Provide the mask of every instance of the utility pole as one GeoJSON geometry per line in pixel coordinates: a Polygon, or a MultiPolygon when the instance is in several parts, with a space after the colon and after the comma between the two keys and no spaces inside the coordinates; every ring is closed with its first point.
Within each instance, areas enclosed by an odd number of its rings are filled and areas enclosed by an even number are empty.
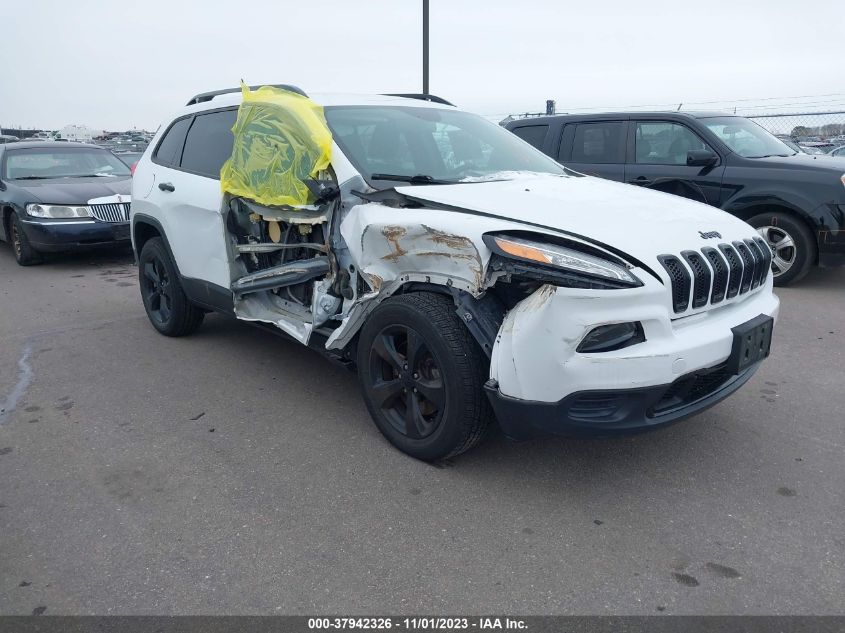
{"type": "Polygon", "coordinates": [[[422,53],[423,57],[422,61],[423,69],[423,94],[429,94],[429,0],[423,0],[423,34],[422,53]]]}

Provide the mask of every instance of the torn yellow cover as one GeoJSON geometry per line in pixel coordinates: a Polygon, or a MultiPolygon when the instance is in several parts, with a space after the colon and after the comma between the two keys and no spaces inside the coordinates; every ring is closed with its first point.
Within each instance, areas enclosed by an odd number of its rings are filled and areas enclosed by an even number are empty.
{"type": "Polygon", "coordinates": [[[332,137],[321,106],[305,96],[282,89],[265,86],[251,92],[242,82],[243,100],[233,129],[234,139],[232,155],[221,168],[221,187],[224,193],[247,198],[266,206],[301,206],[313,202],[313,196],[303,180],[316,178],[319,172],[327,168],[331,160],[332,137]]]}

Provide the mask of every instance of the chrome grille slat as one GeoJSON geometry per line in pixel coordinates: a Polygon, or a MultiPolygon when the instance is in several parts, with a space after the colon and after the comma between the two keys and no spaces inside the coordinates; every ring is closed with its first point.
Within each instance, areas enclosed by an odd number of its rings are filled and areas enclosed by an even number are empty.
{"type": "Polygon", "coordinates": [[[114,223],[129,222],[130,203],[108,203],[106,204],[95,204],[89,205],[93,217],[104,222],[114,223]]]}

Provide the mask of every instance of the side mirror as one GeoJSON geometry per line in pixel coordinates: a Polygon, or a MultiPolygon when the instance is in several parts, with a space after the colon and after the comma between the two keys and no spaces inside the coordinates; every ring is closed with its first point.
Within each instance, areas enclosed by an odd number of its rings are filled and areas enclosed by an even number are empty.
{"type": "Polygon", "coordinates": [[[6,186],[4,182],[1,179],[0,182],[0,191],[4,191],[6,190],[6,186]]]}
{"type": "Polygon", "coordinates": [[[691,150],[687,152],[687,159],[686,164],[689,166],[710,166],[715,165],[718,161],[718,157],[713,151],[706,149],[701,150],[691,150]]]}

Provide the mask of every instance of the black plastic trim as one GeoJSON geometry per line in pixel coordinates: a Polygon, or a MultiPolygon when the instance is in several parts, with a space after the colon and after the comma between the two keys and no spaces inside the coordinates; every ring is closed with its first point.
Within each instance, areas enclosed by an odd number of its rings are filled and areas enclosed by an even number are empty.
{"type": "Polygon", "coordinates": [[[707,395],[687,404],[658,413],[650,411],[674,383],[633,389],[581,391],[571,394],[557,402],[543,402],[522,400],[502,394],[495,380],[488,380],[484,387],[503,433],[511,439],[518,441],[553,435],[574,437],[581,436],[613,436],[634,434],[671,425],[708,409],[734,393],[754,375],[761,363],[757,363],[738,375],[729,378],[707,395]]]}
{"type": "Polygon", "coordinates": [[[727,300],[733,298],[739,294],[743,273],[743,267],[741,258],[734,248],[730,244],[723,243],[718,245],[718,248],[725,258],[729,268],[729,273],[728,287],[726,295],[727,300]]]}
{"type": "Polygon", "coordinates": [[[727,292],[730,270],[724,258],[715,247],[703,247],[702,252],[709,262],[713,272],[713,281],[710,299],[711,306],[717,304],[724,300],[727,292]]]}
{"type": "Polygon", "coordinates": [[[743,241],[734,241],[732,244],[736,251],[738,252],[743,264],[743,271],[740,288],[740,294],[748,293],[751,288],[752,281],[755,275],[755,269],[756,259],[743,241]]]}
{"type": "Polygon", "coordinates": [[[708,301],[710,293],[712,275],[709,267],[702,254],[696,251],[687,250],[680,253],[689,266],[694,275],[694,283],[692,295],[692,309],[700,308],[706,305],[708,301]]]}
{"type": "Polygon", "coordinates": [[[686,268],[678,257],[674,255],[660,255],[657,258],[668,274],[671,282],[673,308],[675,313],[680,313],[686,311],[689,306],[692,285],[690,275],[686,268]]]}

